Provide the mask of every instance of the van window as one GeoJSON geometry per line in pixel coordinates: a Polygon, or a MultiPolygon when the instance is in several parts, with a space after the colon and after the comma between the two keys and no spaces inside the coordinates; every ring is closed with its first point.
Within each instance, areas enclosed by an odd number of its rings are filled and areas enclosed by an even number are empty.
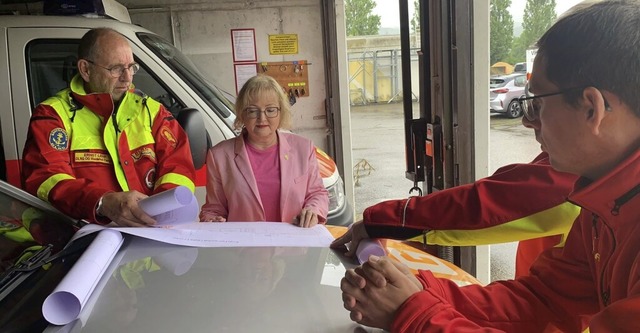
{"type": "MultiPolygon", "coordinates": [[[[63,40],[57,39],[43,39],[30,42],[26,49],[28,75],[32,109],[47,98],[68,87],[72,79],[77,73],[77,50],[79,43],[79,39],[67,39],[63,40]]],[[[185,106],[154,77],[140,61],[136,58],[141,67],[134,77],[133,82],[134,86],[145,94],[160,102],[175,116],[185,106]]]]}
{"type": "Polygon", "coordinates": [[[31,100],[30,99],[32,109],[41,102],[68,86],[71,79],[77,72],[76,63],[77,59],[76,56],[79,41],[70,39],[66,40],[58,40],[37,40],[28,44],[26,48],[27,77],[29,78],[29,89],[31,100]]]}
{"type": "Polygon", "coordinates": [[[231,111],[234,109],[233,104],[223,95],[219,89],[205,79],[190,59],[183,54],[171,44],[160,37],[156,35],[145,33],[137,33],[140,40],[146,45],[189,86],[193,90],[210,106],[210,108],[219,115],[232,130],[235,114],[231,111]]]}

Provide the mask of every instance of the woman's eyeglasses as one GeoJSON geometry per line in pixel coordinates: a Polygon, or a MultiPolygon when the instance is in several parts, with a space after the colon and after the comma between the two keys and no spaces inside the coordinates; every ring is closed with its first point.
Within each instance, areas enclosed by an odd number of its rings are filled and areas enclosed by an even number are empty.
{"type": "Polygon", "coordinates": [[[258,109],[260,108],[253,107],[249,107],[244,109],[247,118],[251,119],[255,119],[259,118],[260,115],[263,111],[267,118],[272,118],[277,117],[280,110],[280,108],[276,107],[268,107],[263,110],[258,109]]]}

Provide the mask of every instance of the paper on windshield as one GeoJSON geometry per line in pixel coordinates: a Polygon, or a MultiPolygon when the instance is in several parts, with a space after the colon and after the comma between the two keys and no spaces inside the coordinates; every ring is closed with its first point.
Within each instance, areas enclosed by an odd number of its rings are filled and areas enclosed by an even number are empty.
{"type": "MultiPolygon", "coordinates": [[[[278,222],[226,222],[222,223],[210,222],[193,222],[195,223],[184,224],[170,228],[137,228],[111,227],[110,229],[136,236],[175,245],[202,247],[259,247],[272,246],[295,247],[328,247],[334,238],[324,225],[317,225],[311,228],[302,228],[288,223],[278,222]]],[[[77,238],[108,227],[91,224],[85,226],[77,232],[73,238],[77,238]]]]}
{"type": "Polygon", "coordinates": [[[45,300],[42,307],[42,312],[45,319],[49,322],[56,325],[64,325],[69,323],[76,319],[109,265],[115,256],[123,242],[123,237],[119,231],[111,229],[102,229],[78,260],[54,290],[45,300]]]}

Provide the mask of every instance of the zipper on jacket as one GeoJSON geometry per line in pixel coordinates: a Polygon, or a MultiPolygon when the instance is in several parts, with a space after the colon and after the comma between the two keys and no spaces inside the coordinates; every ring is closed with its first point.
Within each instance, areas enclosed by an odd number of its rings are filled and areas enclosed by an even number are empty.
{"type": "Polygon", "coordinates": [[[636,186],[626,193],[619,198],[614,201],[614,206],[611,211],[611,213],[615,216],[617,216],[622,205],[626,203],[638,194],[640,193],[640,184],[636,185],[636,186]]]}
{"type": "Polygon", "coordinates": [[[597,223],[598,217],[596,214],[592,214],[592,230],[593,234],[592,243],[592,254],[596,263],[600,261],[600,255],[598,251],[598,248],[597,244],[599,237],[597,226],[597,223]]]}
{"type": "Polygon", "coordinates": [[[617,242],[613,231],[609,225],[606,222],[602,221],[602,223],[609,232],[611,236],[613,242],[611,250],[611,255],[608,256],[607,260],[602,267],[600,274],[600,292],[602,300],[604,306],[608,306],[610,303],[610,283],[607,284],[606,289],[604,284],[605,273],[609,263],[610,263],[611,257],[615,251],[617,246],[617,242]]]}
{"type": "MultiPolygon", "coordinates": [[[[610,286],[608,285],[605,290],[604,281],[605,273],[612,256],[616,249],[617,245],[615,234],[609,225],[603,220],[602,223],[604,227],[608,230],[611,236],[613,244],[612,243],[611,253],[602,267],[600,274],[600,295],[604,306],[608,306],[610,303],[610,286]]],[[[614,200],[614,206],[610,211],[613,216],[618,216],[622,206],[628,202],[637,195],[640,194],[640,184],[639,184],[618,198],[614,200]]],[[[599,260],[599,253],[597,252],[596,243],[598,239],[598,232],[596,224],[599,217],[594,214],[593,217],[593,226],[594,236],[593,243],[594,241],[593,249],[595,253],[594,256],[598,262],[599,260]]]]}

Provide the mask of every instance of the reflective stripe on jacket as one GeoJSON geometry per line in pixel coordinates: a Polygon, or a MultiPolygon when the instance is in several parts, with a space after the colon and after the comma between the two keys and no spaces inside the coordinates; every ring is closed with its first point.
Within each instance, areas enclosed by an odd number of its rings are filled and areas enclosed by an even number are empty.
{"type": "Polygon", "coordinates": [[[194,190],[195,171],[193,167],[187,136],[169,112],[158,102],[131,91],[126,93],[116,110],[109,94],[85,94],[82,77],[77,75],[73,80],[70,87],[43,102],[35,109],[30,122],[28,135],[23,154],[22,176],[25,189],[43,199],[70,216],[95,221],[95,208],[100,197],[108,192],[134,190],[149,195],[180,185],[194,190]]]}
{"type": "Polygon", "coordinates": [[[527,164],[514,164],[500,168],[491,176],[472,183],[451,188],[424,196],[407,199],[386,201],[367,208],[364,212],[363,220],[370,237],[410,238],[423,234],[415,239],[432,244],[451,246],[468,246],[528,240],[519,247],[516,273],[521,274],[528,272],[529,266],[541,252],[539,244],[543,244],[544,248],[555,245],[562,245],[565,237],[581,209],[565,200],[570,192],[577,177],[566,173],[557,172],[550,166],[547,154],[543,153],[527,164]],[[531,239],[562,234],[562,238],[555,236],[553,244],[543,238],[536,241],[531,239]]]}

